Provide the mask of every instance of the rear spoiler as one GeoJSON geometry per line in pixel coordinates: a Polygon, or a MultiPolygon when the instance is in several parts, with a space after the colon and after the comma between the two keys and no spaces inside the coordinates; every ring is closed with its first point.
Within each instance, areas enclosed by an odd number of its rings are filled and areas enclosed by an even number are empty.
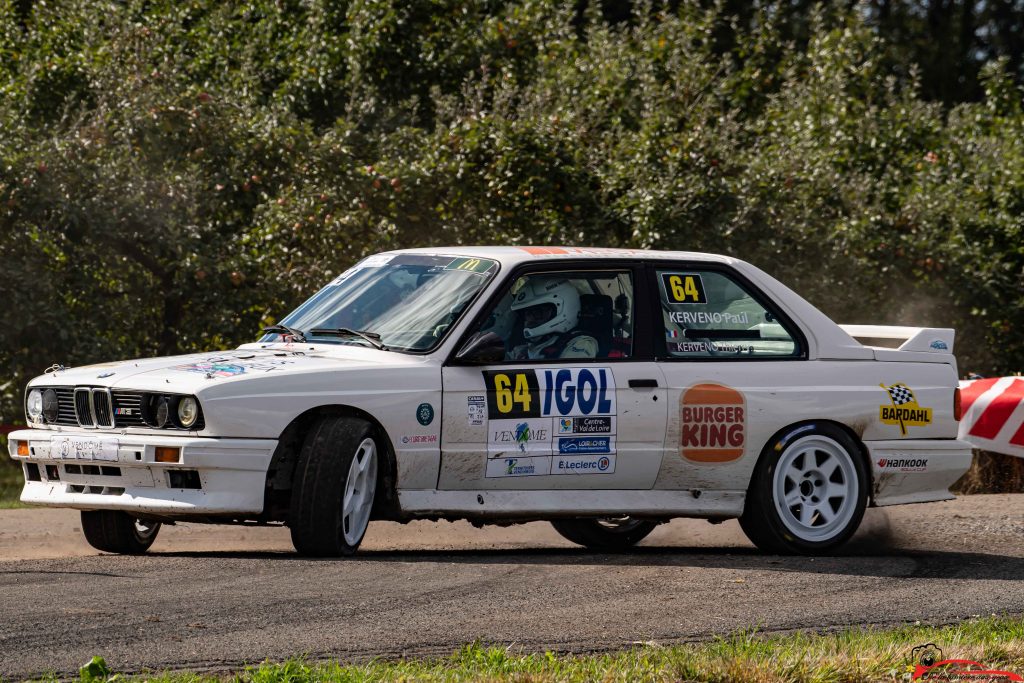
{"type": "Polygon", "coordinates": [[[855,339],[872,339],[905,340],[898,348],[899,351],[909,351],[952,354],[954,349],[955,330],[950,328],[930,328],[895,326],[869,325],[852,325],[840,324],[840,328],[855,339]]]}

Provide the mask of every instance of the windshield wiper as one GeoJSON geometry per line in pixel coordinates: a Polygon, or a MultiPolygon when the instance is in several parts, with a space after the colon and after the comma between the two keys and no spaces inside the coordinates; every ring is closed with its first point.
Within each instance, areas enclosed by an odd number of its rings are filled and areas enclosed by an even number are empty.
{"type": "Polygon", "coordinates": [[[303,343],[307,341],[304,332],[298,329],[279,324],[276,324],[271,326],[263,328],[261,332],[268,333],[272,333],[282,335],[289,335],[296,341],[303,343]]]}
{"type": "Polygon", "coordinates": [[[347,328],[315,328],[309,331],[311,335],[326,336],[352,336],[360,338],[378,350],[387,350],[386,346],[380,341],[381,338],[379,334],[365,331],[354,330],[347,328]]]}

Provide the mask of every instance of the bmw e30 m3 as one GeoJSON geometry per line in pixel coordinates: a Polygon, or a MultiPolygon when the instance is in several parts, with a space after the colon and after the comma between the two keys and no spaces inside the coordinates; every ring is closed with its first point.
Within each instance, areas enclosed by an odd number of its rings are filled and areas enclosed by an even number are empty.
{"type": "Polygon", "coordinates": [[[323,557],[354,553],[372,520],[466,519],[479,524],[547,520],[569,540],[592,548],[621,549],[639,542],[658,524],[676,517],[738,520],[751,541],[767,552],[817,554],[833,551],[853,535],[868,507],[949,499],[949,487],[970,465],[971,445],[957,439],[959,403],[953,329],[838,325],[779,281],[740,259],[698,253],[558,247],[507,247],[407,249],[370,256],[344,272],[254,342],[229,351],[54,369],[32,380],[26,390],[27,428],[9,434],[9,454],[24,467],[24,503],[80,509],[86,540],[101,551],[144,553],[164,522],[287,524],[298,552],[323,557]],[[898,345],[867,346],[856,339],[897,340],[898,345]]]}

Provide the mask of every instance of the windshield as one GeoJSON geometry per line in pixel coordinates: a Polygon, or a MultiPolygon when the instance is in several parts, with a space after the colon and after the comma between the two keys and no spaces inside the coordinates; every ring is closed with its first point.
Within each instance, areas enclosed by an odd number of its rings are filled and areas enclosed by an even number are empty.
{"type": "MultiPolygon", "coordinates": [[[[423,254],[381,254],[368,257],[340,275],[282,320],[280,324],[303,332],[307,341],[322,343],[370,345],[376,340],[389,350],[426,352],[436,346],[478,293],[498,270],[498,263],[489,259],[423,254]],[[351,331],[356,331],[373,339],[367,339],[351,331]]],[[[283,331],[264,336],[263,342],[288,335],[283,331]]]]}

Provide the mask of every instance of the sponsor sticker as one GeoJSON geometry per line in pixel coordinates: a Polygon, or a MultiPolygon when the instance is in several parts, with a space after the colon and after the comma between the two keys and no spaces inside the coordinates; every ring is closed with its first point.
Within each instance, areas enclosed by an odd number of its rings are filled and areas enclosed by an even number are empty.
{"type": "Polygon", "coordinates": [[[225,357],[226,358],[213,358],[188,364],[172,366],[172,369],[187,372],[207,374],[217,377],[227,377],[234,376],[248,372],[270,372],[295,361],[283,359],[255,359],[251,360],[225,357]]]}
{"type": "Polygon", "coordinates": [[[613,437],[607,436],[596,436],[592,437],[558,437],[558,454],[584,454],[611,453],[614,445],[613,437]]]}
{"type": "Polygon", "coordinates": [[[711,463],[727,463],[742,457],[745,445],[746,417],[745,399],[742,393],[726,386],[709,383],[703,383],[692,386],[682,393],[680,399],[681,434],[680,453],[683,458],[694,462],[711,463]]]}
{"type": "Polygon", "coordinates": [[[880,458],[876,463],[879,469],[887,471],[918,472],[923,472],[927,470],[928,464],[928,458],[880,458]]]}
{"type": "Polygon", "coordinates": [[[551,474],[551,456],[542,456],[540,457],[511,457],[488,459],[485,472],[485,477],[490,478],[508,477],[539,476],[551,474]]]}
{"type": "Polygon", "coordinates": [[[85,436],[53,436],[49,444],[51,457],[63,459],[95,460],[116,462],[118,458],[118,440],[109,438],[85,436]]]}
{"type": "Polygon", "coordinates": [[[427,435],[406,435],[401,437],[401,442],[404,444],[420,444],[437,443],[438,439],[438,435],[434,434],[427,435]]]}
{"type": "Polygon", "coordinates": [[[346,270],[340,274],[329,283],[328,282],[328,286],[337,286],[341,284],[348,278],[358,271],[358,267],[353,267],[346,270]]]}
{"type": "Polygon", "coordinates": [[[394,257],[394,255],[388,254],[376,254],[368,257],[359,262],[354,268],[380,267],[389,263],[394,257]]]}
{"type": "Polygon", "coordinates": [[[418,421],[421,425],[426,426],[432,422],[434,417],[434,411],[433,406],[429,403],[422,403],[417,407],[416,416],[418,421]]]}
{"type": "Polygon", "coordinates": [[[534,455],[551,454],[552,433],[550,417],[518,420],[491,420],[488,425],[488,452],[490,458],[501,457],[511,454],[534,455]]]}
{"type": "Polygon", "coordinates": [[[948,350],[948,346],[945,341],[939,340],[933,340],[930,344],[930,348],[936,350],[944,350],[942,351],[948,350]]]}
{"type": "Polygon", "coordinates": [[[556,456],[552,459],[551,475],[578,474],[610,474],[615,472],[615,454],[608,455],[556,456]]]}
{"type": "Polygon", "coordinates": [[[615,417],[611,416],[597,416],[593,417],[583,417],[557,418],[558,434],[562,435],[583,434],[610,434],[614,433],[615,417]]]}
{"type": "Polygon", "coordinates": [[[450,262],[445,268],[445,270],[458,270],[481,274],[486,273],[496,266],[496,262],[490,259],[476,258],[464,258],[457,258],[450,262]]]}
{"type": "Polygon", "coordinates": [[[727,324],[738,325],[742,324],[745,325],[749,324],[749,314],[745,312],[738,313],[718,312],[690,311],[674,311],[669,314],[671,322],[684,325],[697,324],[705,324],[718,325],[727,324]]]}
{"type": "Polygon", "coordinates": [[[486,416],[486,397],[483,395],[471,395],[467,397],[467,416],[469,426],[483,426],[486,416]]]}
{"type": "Polygon", "coordinates": [[[614,377],[609,367],[590,368],[516,369],[483,372],[486,390],[488,418],[493,419],[539,417],[560,417],[614,415],[616,410],[614,377]]]}
{"type": "Polygon", "coordinates": [[[706,304],[707,300],[701,276],[693,273],[663,273],[661,277],[666,296],[666,300],[670,303],[681,304],[706,304]]]}
{"type": "MultiPolygon", "coordinates": [[[[679,342],[675,344],[675,352],[682,353],[749,353],[753,352],[753,346],[728,343],[699,341],[701,342],[679,342]]],[[[699,331],[694,333],[699,337],[699,331]]]]}
{"type": "Polygon", "coordinates": [[[907,426],[926,426],[932,424],[932,407],[920,407],[912,390],[906,385],[902,383],[896,383],[889,386],[882,384],[878,385],[886,391],[889,399],[889,405],[880,405],[879,418],[882,423],[890,425],[898,425],[902,436],[907,436],[907,426]]]}

